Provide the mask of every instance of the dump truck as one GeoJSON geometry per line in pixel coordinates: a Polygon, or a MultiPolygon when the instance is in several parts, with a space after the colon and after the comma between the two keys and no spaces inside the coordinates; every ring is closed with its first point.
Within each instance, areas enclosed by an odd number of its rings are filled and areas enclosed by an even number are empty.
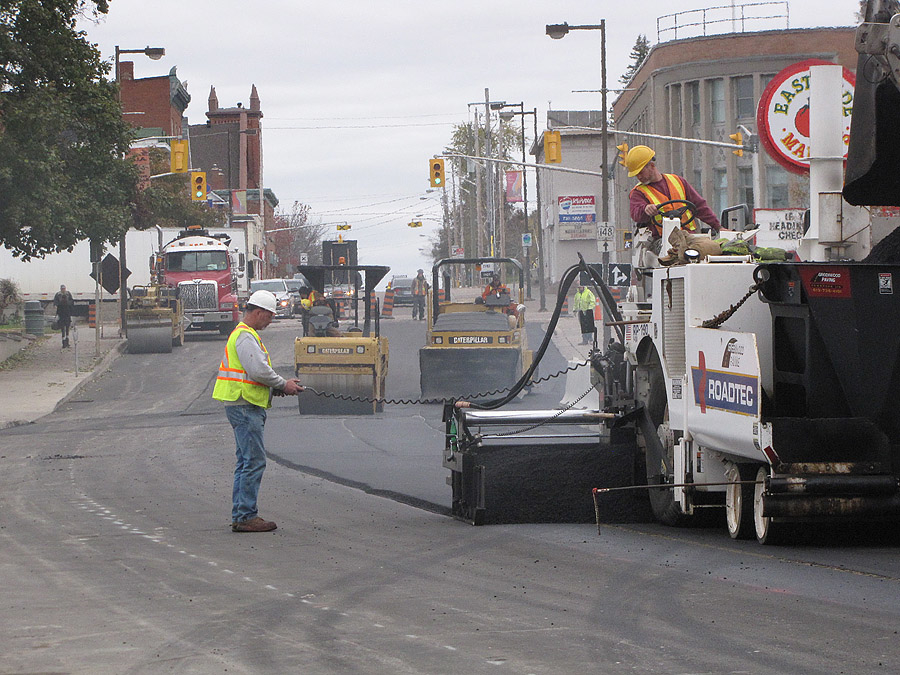
{"type": "MultiPolygon", "coordinates": [[[[592,355],[593,379],[599,392],[597,408],[578,415],[573,425],[595,415],[602,423],[597,452],[613,447],[610,439],[634,437],[632,484],[610,482],[610,471],[596,470],[594,497],[597,517],[620,490],[642,492],[654,519],[672,527],[719,521],[734,539],[755,537],[762,545],[790,541],[808,524],[900,520],[900,428],[895,408],[900,397],[900,300],[900,231],[895,230],[878,243],[872,240],[864,205],[900,207],[900,118],[900,10],[896,1],[870,1],[856,38],[860,71],[882,75],[857,79],[844,185],[832,185],[834,172],[818,163],[842,164],[840,108],[823,105],[811,140],[818,156],[810,159],[811,185],[819,186],[808,228],[798,248],[800,259],[760,263],[751,255],[701,255],[689,247],[678,262],[666,268],[645,269],[649,298],[636,286],[629,295],[634,301],[615,305],[599,274],[591,274],[617,338],[592,355]]],[[[448,408],[444,465],[451,469],[455,515],[472,521],[493,522],[482,457],[490,435],[469,431],[485,425],[514,425],[516,416],[504,411],[448,408]]],[[[812,90],[828,89],[839,100],[839,67],[817,65],[811,70],[812,90]]],[[[531,411],[539,421],[551,419],[550,411],[531,411]]],[[[664,232],[680,227],[679,220],[664,221],[664,232]]],[[[551,496],[557,486],[544,484],[551,496]]]]}
{"type": "Polygon", "coordinates": [[[185,323],[181,300],[177,296],[176,289],[164,285],[133,286],[126,311],[126,322],[127,352],[132,353],[171,353],[173,346],[184,345],[185,323]]]}
{"type": "Polygon", "coordinates": [[[389,345],[387,337],[380,335],[379,307],[374,294],[375,287],[389,271],[389,266],[329,265],[307,266],[301,265],[297,269],[309,282],[318,296],[304,322],[304,335],[295,339],[295,374],[307,390],[297,395],[301,414],[373,414],[382,411],[389,363],[389,345]],[[325,297],[324,290],[328,279],[341,277],[362,281],[354,284],[350,318],[341,323],[341,315],[335,298],[325,297]],[[362,325],[360,325],[360,298],[362,298],[362,325]]]}
{"type": "Polygon", "coordinates": [[[524,301],[524,273],[520,262],[510,258],[449,258],[437,261],[432,269],[432,283],[427,302],[427,324],[425,345],[419,350],[421,395],[425,399],[474,398],[484,397],[513,385],[531,364],[532,353],[527,347],[524,301]],[[489,283],[491,275],[498,274],[504,264],[513,270],[518,283],[514,294],[504,284],[498,292],[478,295],[474,301],[453,301],[450,277],[441,271],[454,265],[467,265],[487,269],[485,282],[489,283]]]}
{"type": "Polygon", "coordinates": [[[162,246],[160,251],[151,257],[151,267],[158,284],[176,288],[188,322],[187,331],[215,330],[224,335],[229,335],[239,320],[238,277],[241,273],[235,251],[230,247],[231,239],[228,234],[221,233],[213,234],[201,228],[190,227],[179,232],[175,238],[162,246]]]}

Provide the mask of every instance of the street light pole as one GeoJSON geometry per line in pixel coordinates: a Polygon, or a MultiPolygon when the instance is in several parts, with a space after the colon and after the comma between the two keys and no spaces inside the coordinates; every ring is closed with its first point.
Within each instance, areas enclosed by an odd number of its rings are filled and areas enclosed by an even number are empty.
{"type": "MultiPolygon", "coordinates": [[[[554,39],[561,39],[571,30],[600,30],[601,34],[601,104],[602,108],[601,127],[601,162],[602,166],[601,189],[601,226],[608,226],[609,212],[608,204],[609,200],[608,185],[609,174],[608,155],[607,75],[606,70],[606,32],[605,19],[601,19],[600,25],[585,25],[571,26],[566,23],[553,25],[546,25],[546,34],[554,39]]],[[[604,240],[601,260],[604,271],[609,269],[609,253],[608,241],[604,240]]],[[[604,346],[609,341],[609,327],[604,325],[604,346]]]]}
{"type": "MultiPolygon", "coordinates": [[[[126,336],[126,314],[127,292],[126,283],[124,277],[124,272],[126,268],[126,238],[129,227],[125,230],[119,244],[119,291],[121,336],[126,336]]],[[[115,76],[117,88],[116,94],[118,103],[121,107],[121,93],[120,54],[144,54],[152,60],[160,60],[165,54],[165,49],[160,47],[146,47],[142,49],[122,49],[116,44],[115,49],[115,76]]],[[[97,308],[98,315],[96,319],[97,330],[99,331],[100,320],[99,315],[99,302],[97,308]]]]}

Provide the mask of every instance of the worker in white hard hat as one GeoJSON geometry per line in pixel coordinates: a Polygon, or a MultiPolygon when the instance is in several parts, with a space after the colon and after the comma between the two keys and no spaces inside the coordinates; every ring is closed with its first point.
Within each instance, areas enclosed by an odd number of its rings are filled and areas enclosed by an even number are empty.
{"type": "Polygon", "coordinates": [[[242,321],[235,327],[226,344],[224,357],[220,365],[212,398],[225,402],[226,415],[233,429],[236,443],[236,463],[234,472],[232,518],[232,532],[266,532],[276,529],[276,523],[259,518],[257,503],[258,492],[266,463],[263,433],[267,412],[273,395],[294,395],[304,390],[297,378],[285,379],[273,370],[270,357],[258,333],[270,324],[276,312],[276,298],[270,291],[261,290],[253,293],[248,300],[242,321]]]}
{"type": "MultiPolygon", "coordinates": [[[[669,200],[685,200],[695,204],[694,216],[717,232],[722,228],[720,222],[704,198],[682,177],[675,174],[664,174],[657,168],[654,151],[649,146],[639,145],[629,149],[623,161],[630,177],[636,177],[639,182],[630,192],[630,215],[639,228],[648,227],[652,238],[651,250],[658,255],[660,250],[661,227],[662,219],[658,205],[669,200]]],[[[687,223],[691,216],[686,212],[682,217],[683,228],[689,231],[697,230],[696,221],[687,223]]],[[[681,204],[674,204],[663,207],[664,211],[680,208],[681,204]]]]}

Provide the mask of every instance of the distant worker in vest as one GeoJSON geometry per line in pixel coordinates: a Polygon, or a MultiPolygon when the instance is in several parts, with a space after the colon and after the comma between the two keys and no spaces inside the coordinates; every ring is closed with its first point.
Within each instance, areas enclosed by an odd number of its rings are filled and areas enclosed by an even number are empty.
{"type": "MultiPolygon", "coordinates": [[[[629,177],[637,177],[639,183],[630,191],[630,216],[639,228],[648,227],[651,238],[649,250],[658,257],[661,251],[662,219],[658,205],[669,200],[688,200],[697,208],[694,212],[695,220],[682,227],[693,234],[699,232],[698,219],[717,232],[722,228],[720,222],[704,198],[682,177],[675,174],[662,174],[657,167],[654,152],[649,146],[640,145],[632,148],[626,153],[625,164],[629,177]]],[[[682,204],[674,204],[663,207],[663,211],[678,209],[682,204]]],[[[681,218],[683,223],[689,219],[691,215],[685,214],[681,218]]]]}
{"type": "Polygon", "coordinates": [[[410,291],[413,299],[413,304],[412,319],[425,320],[425,303],[429,286],[425,278],[423,269],[418,269],[417,275],[413,280],[410,291]]]}
{"type": "Polygon", "coordinates": [[[266,462],[263,434],[267,411],[271,406],[272,396],[294,395],[304,390],[297,379],[285,379],[272,370],[271,359],[258,333],[270,324],[276,312],[276,298],[270,291],[261,290],[253,293],[248,300],[243,319],[232,332],[227,342],[214,389],[213,398],[224,402],[226,415],[233,429],[236,443],[236,461],[233,487],[232,532],[267,532],[277,529],[276,523],[262,519],[258,514],[257,497],[266,462]]]}
{"type": "Polygon", "coordinates": [[[594,311],[596,299],[593,293],[583,285],[579,284],[577,291],[574,297],[573,307],[573,311],[577,312],[580,324],[581,335],[582,339],[580,345],[586,345],[591,344],[595,328],[594,317],[594,311]]]}

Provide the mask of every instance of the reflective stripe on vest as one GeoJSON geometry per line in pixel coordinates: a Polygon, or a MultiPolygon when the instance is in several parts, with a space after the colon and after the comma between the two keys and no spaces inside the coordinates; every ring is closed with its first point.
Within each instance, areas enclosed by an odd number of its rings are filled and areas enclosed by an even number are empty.
{"type": "MultiPolygon", "coordinates": [[[[658,190],[648,185],[640,184],[633,188],[644,195],[651,204],[659,204],[666,201],[677,200],[686,200],[686,194],[684,186],[680,178],[673,174],[663,174],[671,196],[667,196],[658,190]]],[[[662,216],[658,214],[651,219],[651,224],[657,236],[661,236],[661,230],[662,216]]],[[[683,223],[691,217],[686,213],[681,215],[682,226],[687,230],[692,231],[696,230],[695,220],[685,227],[683,223]]],[[[672,205],[663,208],[663,211],[672,210],[680,207],[672,205]]]]}
{"type": "Polygon", "coordinates": [[[251,334],[265,354],[271,368],[271,359],[258,334],[251,328],[241,321],[230,336],[226,344],[224,358],[220,364],[212,397],[217,400],[228,401],[235,401],[241,398],[252,404],[267,408],[271,407],[271,396],[270,388],[266,385],[249,379],[241,363],[236,350],[236,342],[241,332],[247,332],[251,334]]]}

